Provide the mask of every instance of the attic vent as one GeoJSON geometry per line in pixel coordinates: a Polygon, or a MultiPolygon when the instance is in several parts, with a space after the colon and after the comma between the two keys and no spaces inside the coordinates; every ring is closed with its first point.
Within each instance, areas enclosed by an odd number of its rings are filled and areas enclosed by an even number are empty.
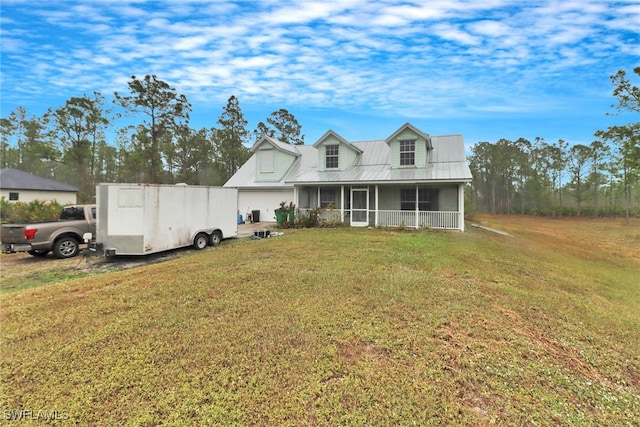
{"type": "Polygon", "coordinates": [[[260,173],[274,173],[274,149],[259,149],[260,161],[260,173]]]}

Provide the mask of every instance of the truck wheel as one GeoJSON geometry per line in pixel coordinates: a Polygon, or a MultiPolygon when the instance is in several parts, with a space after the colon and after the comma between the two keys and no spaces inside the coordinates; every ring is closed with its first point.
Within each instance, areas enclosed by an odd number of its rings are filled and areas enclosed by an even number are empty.
{"type": "Polygon", "coordinates": [[[49,250],[32,250],[27,252],[29,253],[29,254],[36,257],[46,257],[49,252],[49,250]]]}
{"type": "Polygon", "coordinates": [[[200,250],[205,248],[207,246],[208,242],[208,237],[206,233],[198,233],[195,238],[193,244],[194,249],[200,250]]]}
{"type": "Polygon", "coordinates": [[[56,241],[53,248],[53,252],[55,257],[60,259],[69,258],[73,257],[77,255],[79,251],[79,244],[75,238],[71,237],[62,237],[56,241]]]}
{"type": "Polygon", "coordinates": [[[210,237],[210,244],[213,246],[218,246],[220,243],[222,239],[222,235],[220,231],[216,231],[212,233],[210,237]]]}

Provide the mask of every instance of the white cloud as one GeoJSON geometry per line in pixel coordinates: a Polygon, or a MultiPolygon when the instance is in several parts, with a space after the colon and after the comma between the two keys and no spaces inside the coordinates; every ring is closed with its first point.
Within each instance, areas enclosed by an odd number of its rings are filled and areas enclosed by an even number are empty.
{"type": "Polygon", "coordinates": [[[640,4],[615,5],[599,1],[523,1],[489,0],[481,2],[457,0],[428,1],[363,0],[347,1],[173,2],[73,1],[69,7],[60,2],[2,5],[2,76],[3,98],[7,87],[20,87],[21,91],[48,92],[76,96],[75,90],[95,89],[125,92],[131,75],[155,74],[173,84],[193,102],[210,103],[236,93],[242,102],[269,103],[368,111],[400,112],[404,115],[433,116],[443,112],[453,115],[466,111],[489,111],[505,113],[543,108],[543,104],[529,101],[562,84],[575,89],[580,83],[571,77],[586,71],[591,82],[602,78],[606,86],[612,63],[619,69],[640,58],[639,36],[640,4]],[[21,17],[28,16],[36,25],[26,25],[21,17]],[[15,10],[19,20],[3,12],[15,10]],[[27,81],[40,81],[40,87],[27,81]]]}
{"type": "Polygon", "coordinates": [[[443,39],[459,43],[465,45],[476,45],[480,43],[480,39],[477,37],[467,32],[458,26],[447,23],[441,23],[435,25],[431,27],[434,33],[439,37],[443,39]]]}

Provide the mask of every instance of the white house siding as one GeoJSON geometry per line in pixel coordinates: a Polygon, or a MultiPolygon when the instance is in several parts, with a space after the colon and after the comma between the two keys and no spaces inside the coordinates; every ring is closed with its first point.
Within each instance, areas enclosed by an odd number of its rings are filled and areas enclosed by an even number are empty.
{"type": "Polygon", "coordinates": [[[4,197],[8,202],[10,199],[10,193],[18,193],[18,202],[29,203],[36,200],[43,201],[55,201],[62,205],[71,205],[77,203],[77,193],[68,192],[50,191],[24,190],[14,190],[2,189],[0,193],[0,197],[4,197]]]}
{"type": "Polygon", "coordinates": [[[260,222],[275,222],[275,215],[274,210],[278,208],[283,200],[287,203],[294,201],[294,190],[292,188],[287,190],[280,189],[276,190],[242,190],[238,191],[238,212],[245,218],[247,214],[254,210],[260,210],[260,222]]]}

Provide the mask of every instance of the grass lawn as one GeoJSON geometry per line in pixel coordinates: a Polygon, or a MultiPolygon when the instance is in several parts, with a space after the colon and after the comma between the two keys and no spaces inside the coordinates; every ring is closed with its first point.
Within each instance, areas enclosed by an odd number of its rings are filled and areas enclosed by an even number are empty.
{"type": "Polygon", "coordinates": [[[257,241],[242,239],[156,264],[62,281],[1,295],[0,416],[37,424],[47,417],[81,425],[485,425],[636,425],[640,417],[640,220],[626,227],[621,220],[579,220],[488,216],[477,219],[485,225],[510,232],[511,238],[471,227],[467,233],[343,228],[285,231],[285,235],[257,241]]]}

